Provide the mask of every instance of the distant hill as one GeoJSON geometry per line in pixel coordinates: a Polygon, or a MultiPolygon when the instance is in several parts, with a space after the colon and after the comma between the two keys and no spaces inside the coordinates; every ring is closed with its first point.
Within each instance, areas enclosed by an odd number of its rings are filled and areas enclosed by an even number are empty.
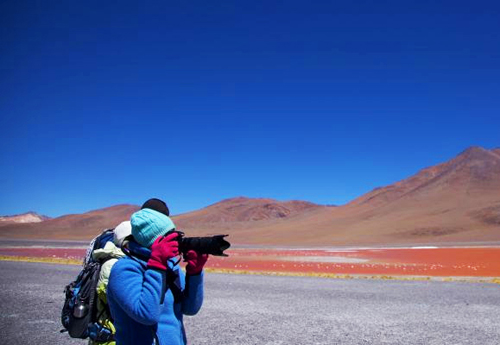
{"type": "Polygon", "coordinates": [[[308,212],[327,207],[304,201],[289,201],[281,202],[273,199],[257,198],[237,197],[235,198],[227,199],[202,209],[174,217],[176,224],[181,227],[198,228],[229,228],[243,224],[249,223],[255,225],[268,221],[289,219],[308,212]]]}
{"type": "Polygon", "coordinates": [[[73,214],[47,220],[40,223],[13,224],[5,225],[0,227],[0,237],[25,238],[38,238],[42,239],[46,238],[63,239],[91,239],[102,230],[118,225],[121,221],[129,219],[132,213],[140,208],[134,205],[118,205],[110,207],[92,211],[82,214],[73,214]]]}
{"type": "MultiPolygon", "coordinates": [[[[277,201],[272,199],[239,197],[225,200],[198,210],[173,217],[177,227],[192,237],[220,233],[228,233],[232,242],[239,244],[312,246],[345,245],[374,245],[500,242],[500,149],[489,150],[479,147],[471,147],[449,161],[421,170],[414,175],[393,184],[375,189],[342,206],[325,206],[303,201],[277,201]]],[[[68,215],[39,223],[0,225],[0,237],[13,237],[85,239],[91,238],[102,229],[116,225],[127,218],[140,207],[132,205],[120,205],[77,215],[68,215]]]]}
{"type": "Polygon", "coordinates": [[[36,223],[43,222],[43,221],[51,219],[52,218],[42,215],[40,215],[34,212],[30,211],[22,214],[9,216],[0,216],[0,226],[8,224],[25,223],[36,223]]]}

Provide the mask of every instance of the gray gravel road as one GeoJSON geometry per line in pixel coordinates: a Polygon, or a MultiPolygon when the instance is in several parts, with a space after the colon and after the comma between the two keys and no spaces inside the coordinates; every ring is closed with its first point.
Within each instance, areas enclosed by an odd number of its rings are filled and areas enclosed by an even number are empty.
{"type": "MultiPolygon", "coordinates": [[[[207,274],[206,279],[206,298],[203,308],[197,316],[187,317],[185,321],[191,345],[212,344],[274,344],[436,344],[467,344],[500,345],[500,285],[461,283],[345,280],[335,280],[316,278],[207,274]]],[[[42,345],[85,344],[85,341],[72,340],[65,334],[60,334],[59,314],[63,298],[62,291],[66,283],[75,277],[79,270],[77,266],[7,262],[0,262],[0,345],[33,344],[42,345]]]]}

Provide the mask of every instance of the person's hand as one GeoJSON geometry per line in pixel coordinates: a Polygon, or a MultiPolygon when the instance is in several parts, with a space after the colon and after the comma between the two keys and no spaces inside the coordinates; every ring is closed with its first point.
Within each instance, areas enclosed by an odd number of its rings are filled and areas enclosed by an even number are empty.
{"type": "Polygon", "coordinates": [[[208,259],[208,254],[201,254],[193,250],[189,250],[184,256],[184,260],[187,262],[186,269],[186,273],[189,275],[196,275],[200,274],[203,269],[204,266],[208,259]]]}
{"type": "Polygon", "coordinates": [[[147,264],[148,267],[163,270],[167,270],[167,261],[170,259],[179,255],[179,244],[177,240],[179,234],[175,233],[172,233],[164,237],[165,236],[161,236],[156,239],[151,248],[151,256],[147,264]]]}

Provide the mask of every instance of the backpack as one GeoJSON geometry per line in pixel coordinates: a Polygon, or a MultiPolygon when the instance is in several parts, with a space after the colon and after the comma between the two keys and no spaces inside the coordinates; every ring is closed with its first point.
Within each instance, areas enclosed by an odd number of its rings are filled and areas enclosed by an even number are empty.
{"type": "Polygon", "coordinates": [[[65,291],[65,300],[61,314],[61,322],[64,328],[61,332],[67,331],[70,337],[84,339],[89,338],[98,342],[104,342],[113,340],[114,336],[111,330],[101,325],[98,321],[99,317],[97,310],[97,288],[101,266],[107,260],[101,261],[95,261],[92,257],[93,251],[104,247],[107,242],[113,240],[113,229],[107,229],[93,239],[88,248],[83,264],[83,268],[75,280],[66,286],[65,291]]]}

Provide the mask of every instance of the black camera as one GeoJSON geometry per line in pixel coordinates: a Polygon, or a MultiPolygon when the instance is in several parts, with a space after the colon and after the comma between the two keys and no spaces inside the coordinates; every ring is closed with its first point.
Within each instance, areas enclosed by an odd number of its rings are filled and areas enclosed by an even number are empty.
{"type": "Polygon", "coordinates": [[[179,250],[182,254],[186,254],[189,250],[193,250],[201,254],[208,254],[216,256],[222,256],[226,257],[229,256],[223,252],[230,247],[230,243],[224,239],[227,235],[218,235],[206,237],[185,237],[185,234],[181,231],[174,230],[168,233],[178,233],[179,250]]]}

